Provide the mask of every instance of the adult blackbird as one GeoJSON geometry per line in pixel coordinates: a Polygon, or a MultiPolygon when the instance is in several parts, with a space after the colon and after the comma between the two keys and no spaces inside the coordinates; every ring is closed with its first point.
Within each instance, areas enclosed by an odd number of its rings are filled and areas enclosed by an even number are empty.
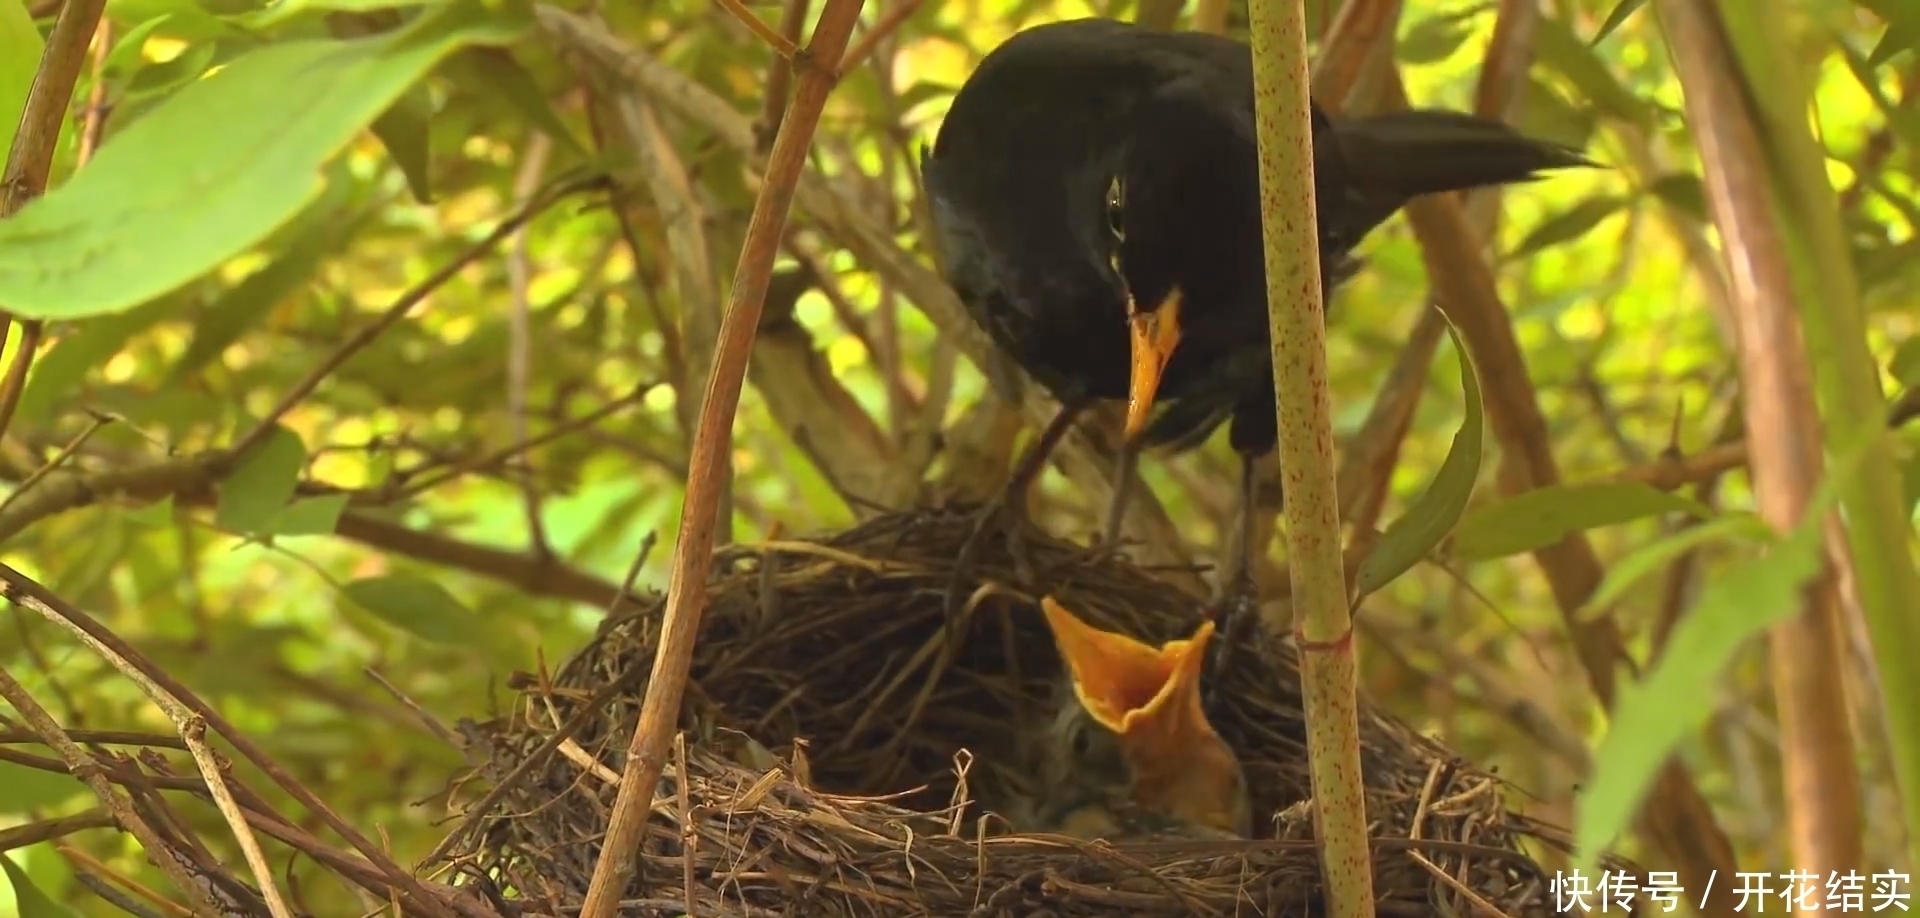
{"type": "MultiPolygon", "coordinates": [[[[984,513],[956,564],[956,592],[991,521],[1025,513],[1025,493],[1076,416],[1094,400],[1128,400],[1120,473],[1105,525],[1105,542],[1114,542],[1138,453],[1143,447],[1192,448],[1231,418],[1230,443],[1242,458],[1239,545],[1222,585],[1223,599],[1252,600],[1250,565],[1253,462],[1278,446],[1262,246],[1250,47],[1209,33],[1155,31],[1092,17],[1041,25],[1020,32],[990,52],[957,93],[930,152],[923,150],[920,163],[949,283],[992,341],[1059,400],[1062,409],[1022,458],[1002,495],[984,513]]],[[[1415,195],[1531,180],[1543,169],[1592,164],[1571,148],[1526,137],[1497,122],[1454,112],[1423,110],[1333,120],[1315,105],[1312,115],[1317,230],[1327,291],[1358,268],[1351,254],[1362,238],[1415,195]]]]}

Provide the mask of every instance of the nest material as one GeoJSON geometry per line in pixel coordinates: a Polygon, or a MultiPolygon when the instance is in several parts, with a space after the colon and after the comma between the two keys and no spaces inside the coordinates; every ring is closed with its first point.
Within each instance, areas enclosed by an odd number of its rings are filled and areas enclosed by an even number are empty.
{"type": "MultiPolygon", "coordinates": [[[[1158,641],[1191,633],[1201,602],[1125,562],[1027,530],[1024,539],[1042,588],[1016,588],[1015,566],[998,539],[990,539],[974,569],[982,588],[956,623],[943,614],[950,571],[973,517],[956,512],[918,511],[879,519],[818,542],[782,542],[727,550],[718,556],[687,693],[686,740],[670,762],[623,915],[998,916],[1313,914],[1321,911],[1297,660],[1291,652],[1234,658],[1216,727],[1243,759],[1262,840],[1116,843],[1007,835],[988,813],[1009,782],[1010,730],[1061,667],[1036,601],[1048,592],[1092,623],[1158,641]]],[[[661,602],[656,598],[636,613],[616,618],[547,685],[528,687],[515,714],[472,730],[490,758],[491,805],[473,821],[486,829],[452,857],[530,914],[576,915],[589,881],[653,657],[661,602]]],[[[1360,717],[1380,915],[1543,915],[1551,910],[1547,876],[1520,848],[1526,836],[1562,848],[1564,837],[1503,810],[1495,781],[1363,701],[1360,717]]]]}

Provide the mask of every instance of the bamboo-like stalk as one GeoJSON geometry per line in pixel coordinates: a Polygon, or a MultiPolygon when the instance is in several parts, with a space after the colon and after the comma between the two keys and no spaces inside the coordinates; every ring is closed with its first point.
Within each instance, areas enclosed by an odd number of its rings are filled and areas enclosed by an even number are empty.
{"type": "MultiPolygon", "coordinates": [[[[1697,0],[1662,0],[1659,7],[1705,167],[1706,187],[1722,237],[1731,288],[1747,438],[1752,450],[1752,475],[1762,517],[1784,536],[1803,521],[1822,472],[1820,425],[1807,379],[1809,367],[1795,306],[1819,283],[1803,275],[1810,270],[1848,272],[1848,266],[1817,266],[1804,257],[1807,245],[1797,235],[1786,185],[1826,182],[1824,175],[1779,175],[1784,160],[1768,155],[1759,88],[1745,79],[1718,12],[1697,0]]],[[[1863,836],[1858,783],[1843,687],[1835,583],[1831,570],[1807,588],[1805,611],[1769,634],[1769,653],[1781,729],[1790,843],[1795,867],[1821,877],[1858,867],[1863,836]]],[[[1833,306],[1826,290],[1819,291],[1821,309],[1833,306]]],[[[1877,416],[1884,416],[1884,403],[1873,393],[1877,416]]]]}
{"type": "MultiPolygon", "coordinates": [[[[1260,187],[1268,299],[1293,601],[1307,725],[1316,832],[1320,848],[1327,914],[1332,918],[1373,918],[1374,901],[1358,731],[1355,660],[1340,537],[1313,178],[1304,3],[1300,0],[1250,0],[1260,187]]],[[[1270,633],[1287,624],[1273,620],[1270,633]]]]}
{"type": "Polygon", "coordinates": [[[1903,654],[1920,643],[1920,579],[1908,547],[1912,528],[1893,439],[1885,430],[1887,406],[1878,376],[1878,363],[1869,350],[1859,289],[1840,216],[1839,201],[1828,179],[1823,154],[1807,123],[1810,78],[1783,45],[1782,26],[1791,17],[1788,4],[1772,2],[1695,6],[1705,21],[1721,21],[1729,55],[1744,77],[1746,106],[1771,169],[1772,190],[1797,294],[1794,304],[1805,335],[1829,455],[1853,455],[1863,449],[1856,472],[1835,483],[1844,517],[1830,525],[1831,542],[1848,550],[1836,553],[1836,564],[1849,562],[1860,609],[1871,633],[1888,736],[1906,819],[1910,863],[1920,864],[1920,668],[1903,654]]]}

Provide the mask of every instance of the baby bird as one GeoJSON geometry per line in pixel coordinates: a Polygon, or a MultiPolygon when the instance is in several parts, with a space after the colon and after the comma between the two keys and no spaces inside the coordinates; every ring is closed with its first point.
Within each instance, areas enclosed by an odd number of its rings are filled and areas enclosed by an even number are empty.
{"type": "Polygon", "coordinates": [[[1020,829],[1112,840],[1164,837],[1245,838],[1251,835],[1251,809],[1244,775],[1236,755],[1210,724],[1201,706],[1199,678],[1214,625],[1203,621],[1194,636],[1155,648],[1131,637],[1091,627],[1048,596],[1041,604],[1065,667],[1052,718],[1036,735],[1035,761],[1039,790],[1020,829]]]}

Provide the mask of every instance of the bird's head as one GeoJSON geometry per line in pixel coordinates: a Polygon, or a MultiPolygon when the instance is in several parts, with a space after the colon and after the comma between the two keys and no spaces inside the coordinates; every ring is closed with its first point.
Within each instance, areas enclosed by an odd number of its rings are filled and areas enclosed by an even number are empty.
{"type": "Polygon", "coordinates": [[[1125,294],[1130,343],[1130,372],[1125,434],[1130,441],[1145,429],[1162,378],[1182,338],[1181,312],[1184,296],[1181,288],[1153,275],[1151,260],[1142,256],[1143,240],[1138,234],[1129,242],[1127,180],[1117,172],[1110,180],[1106,200],[1106,226],[1109,236],[1109,265],[1119,279],[1125,294]]]}
{"type": "Polygon", "coordinates": [[[1129,777],[1129,795],[1135,804],[1183,822],[1248,837],[1251,831],[1251,810],[1244,775],[1236,755],[1210,724],[1200,702],[1200,674],[1214,625],[1204,621],[1192,638],[1172,641],[1156,648],[1124,635],[1091,627],[1048,596],[1041,604],[1080,704],[1092,721],[1113,734],[1129,777]]]}

